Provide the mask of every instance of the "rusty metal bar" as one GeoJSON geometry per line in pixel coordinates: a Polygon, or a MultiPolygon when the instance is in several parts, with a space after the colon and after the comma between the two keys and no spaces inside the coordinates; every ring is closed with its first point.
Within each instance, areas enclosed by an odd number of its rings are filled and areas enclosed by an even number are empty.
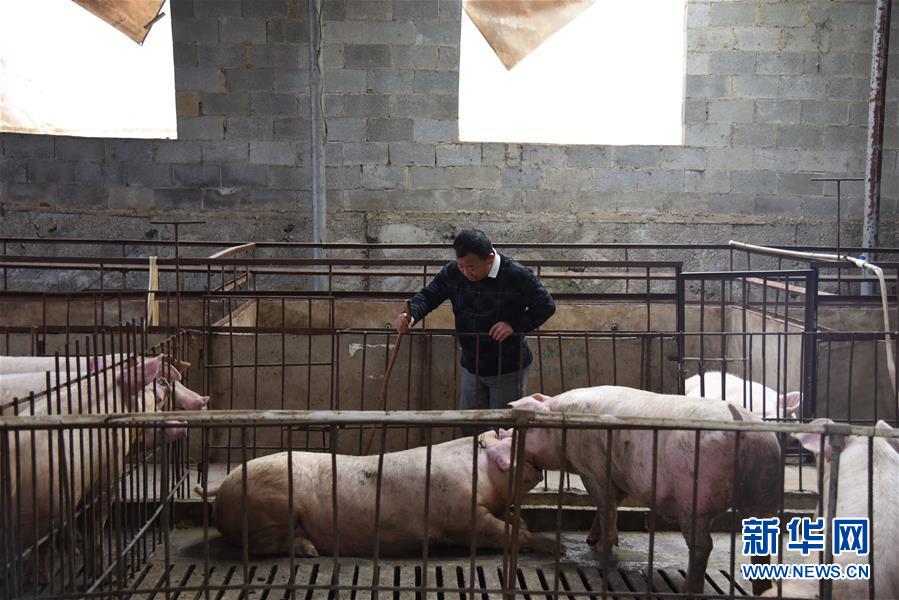
{"type": "MultiPolygon", "coordinates": [[[[880,208],[880,187],[882,172],[884,113],[890,30],[891,0],[876,0],[875,4],[870,77],[870,88],[868,100],[868,122],[866,144],[865,201],[865,213],[863,227],[863,247],[874,248],[878,245],[880,208]]],[[[872,284],[865,284],[862,291],[862,295],[870,295],[874,292],[872,284]]],[[[870,260],[875,259],[869,255],[870,260]]]]}

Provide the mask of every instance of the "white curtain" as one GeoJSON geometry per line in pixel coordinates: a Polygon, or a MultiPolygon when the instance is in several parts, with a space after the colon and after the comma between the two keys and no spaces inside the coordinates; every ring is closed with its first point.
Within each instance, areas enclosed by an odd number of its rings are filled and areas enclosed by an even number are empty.
{"type": "Polygon", "coordinates": [[[153,25],[143,45],[138,45],[121,32],[70,0],[1,0],[0,5],[0,131],[90,137],[177,138],[177,131],[171,13],[168,0],[161,10],[166,14],[153,25]]]}

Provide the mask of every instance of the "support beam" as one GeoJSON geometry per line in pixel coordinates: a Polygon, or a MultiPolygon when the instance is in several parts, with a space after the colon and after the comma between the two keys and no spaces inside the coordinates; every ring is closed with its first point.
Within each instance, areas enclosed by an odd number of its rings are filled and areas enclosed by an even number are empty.
{"type": "MultiPolygon", "coordinates": [[[[866,149],[865,196],[865,209],[862,245],[866,248],[875,248],[878,244],[880,205],[880,186],[881,182],[884,123],[884,111],[889,44],[891,0],[876,0],[870,78],[870,89],[868,107],[868,125],[866,149]]],[[[868,295],[873,294],[873,284],[864,284],[862,293],[868,295]]],[[[875,260],[874,256],[868,256],[868,260],[875,260]]]]}
{"type": "MultiPolygon", "coordinates": [[[[309,40],[309,80],[310,124],[311,184],[312,212],[312,243],[325,243],[327,229],[326,216],[327,212],[325,176],[325,144],[327,135],[323,115],[322,73],[321,64],[321,0],[307,0],[308,6],[309,40]]],[[[314,277],[314,290],[319,291],[325,288],[325,277],[314,277]]],[[[324,248],[316,247],[313,251],[313,258],[325,258],[324,248]]]]}

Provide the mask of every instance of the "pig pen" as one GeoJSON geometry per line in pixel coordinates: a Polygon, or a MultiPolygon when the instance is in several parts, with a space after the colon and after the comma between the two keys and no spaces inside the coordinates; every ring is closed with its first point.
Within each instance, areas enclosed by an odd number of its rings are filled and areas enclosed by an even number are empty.
{"type": "MultiPolygon", "coordinates": [[[[476,555],[473,572],[470,553],[435,554],[430,561],[350,558],[290,561],[252,558],[226,545],[208,525],[208,508],[185,482],[217,482],[240,463],[287,448],[361,455],[372,435],[360,425],[260,425],[259,418],[273,410],[378,410],[380,384],[397,335],[383,325],[390,323],[403,302],[444,261],[335,259],[319,263],[305,259],[239,258],[249,250],[239,246],[223,257],[159,259],[159,282],[150,299],[146,290],[130,289],[149,272],[146,259],[58,259],[31,263],[19,256],[4,263],[8,281],[38,265],[97,274],[104,290],[3,291],[4,314],[17,318],[3,329],[3,354],[49,354],[89,332],[134,317],[146,319],[148,336],[182,335],[193,387],[212,396],[211,407],[237,419],[192,425],[189,438],[153,451],[146,465],[160,465],[178,451],[191,458],[186,473],[170,468],[134,486],[153,492],[156,520],[137,529],[143,544],[155,526],[166,532],[118,578],[114,568],[92,593],[99,596],[172,597],[285,597],[325,597],[331,593],[367,595],[383,584],[386,593],[400,597],[494,595],[511,586],[547,597],[624,597],[644,594],[652,571],[652,597],[680,593],[688,558],[681,533],[654,520],[652,536],[646,507],[624,506],[618,511],[622,539],[617,570],[601,569],[598,555],[583,542],[594,513],[578,476],[553,473],[516,503],[525,522],[536,531],[560,531],[569,549],[570,569],[557,568],[553,559],[525,553],[512,571],[505,555],[476,555]],[[325,279],[324,291],[312,292],[315,278],[325,279]],[[303,292],[285,291],[294,281],[303,292]]],[[[895,403],[890,405],[883,332],[840,328],[844,306],[851,306],[855,326],[860,310],[876,314],[862,298],[832,292],[832,298],[808,292],[815,277],[821,288],[850,285],[821,275],[819,267],[734,271],[733,255],[718,275],[684,273],[680,261],[532,261],[560,306],[551,327],[529,335],[535,356],[528,391],[555,394],[575,387],[610,384],[674,393],[691,374],[719,368],[764,383],[778,391],[803,390],[803,409],[796,421],[823,415],[864,424],[874,416],[895,422],[895,403]],[[855,377],[833,373],[835,361],[855,377]]],[[[454,408],[458,382],[458,356],[446,306],[404,339],[387,391],[388,410],[443,411],[454,408]]],[[[784,515],[811,515],[818,500],[814,465],[788,444],[784,453],[784,515]]],[[[706,592],[725,597],[752,593],[725,551],[734,530],[719,524],[706,592]]],[[[393,451],[451,440],[460,421],[450,418],[430,424],[394,423],[384,436],[384,449],[393,451]]],[[[68,587],[43,589],[50,597],[90,597],[82,583],[66,582],[68,587]]],[[[115,504],[124,517],[133,503],[121,492],[115,504]]]]}
{"type": "MultiPolygon", "coordinates": [[[[850,434],[872,448],[899,441],[893,430],[770,423],[731,423],[629,420],[590,415],[564,421],[524,411],[481,411],[470,413],[400,411],[389,415],[350,411],[282,411],[265,414],[249,411],[211,411],[207,414],[34,417],[2,417],[4,439],[13,440],[44,432],[64,438],[81,429],[117,437],[119,431],[163,426],[167,417],[176,416],[189,423],[190,436],[205,446],[221,426],[239,429],[237,467],[244,469],[251,459],[250,432],[271,428],[286,432],[284,449],[297,449],[293,442],[309,436],[323,436],[331,450],[323,453],[327,463],[337,465],[317,483],[326,497],[336,489],[339,502],[321,502],[335,520],[325,523],[326,530],[345,519],[353,521],[353,528],[341,527],[333,537],[356,535],[372,543],[361,555],[342,550],[309,557],[291,545],[279,555],[258,555],[251,551],[251,533],[238,533],[259,517],[259,507],[242,502],[232,513],[213,513],[201,494],[189,501],[182,498],[186,481],[197,482],[202,491],[215,487],[213,472],[187,472],[169,466],[181,443],[161,445],[154,458],[135,458],[117,483],[110,525],[97,546],[89,547],[78,513],[61,521],[47,541],[52,568],[47,582],[35,591],[27,578],[35,554],[22,547],[10,493],[10,476],[4,473],[4,597],[101,598],[359,597],[460,598],[476,597],[579,598],[682,597],[689,554],[686,534],[657,514],[656,506],[626,508],[618,513],[619,541],[611,561],[583,541],[593,515],[593,508],[566,506],[567,485],[557,477],[547,482],[548,492],[527,494],[525,444],[543,427],[557,427],[572,440],[575,431],[610,437],[626,429],[644,431],[656,441],[666,432],[683,428],[699,447],[700,437],[725,426],[743,443],[764,430],[783,439],[792,431],[832,440],[850,434]],[[441,481],[441,447],[429,432],[435,427],[448,428],[462,424],[517,428],[507,477],[497,484],[511,500],[511,506],[497,512],[493,534],[473,525],[478,504],[474,496],[462,506],[460,529],[453,544],[426,544],[423,536],[410,542],[416,549],[397,556],[378,547],[397,537],[394,527],[413,522],[439,540],[448,490],[432,489],[428,481],[441,481]],[[360,428],[378,431],[380,442],[385,444],[392,427],[424,431],[425,459],[414,465],[423,493],[407,494],[395,485],[395,466],[379,446],[371,457],[368,484],[376,493],[368,528],[344,504],[360,476],[359,471],[341,467],[340,438],[360,428]],[[525,531],[565,546],[563,553],[525,551],[525,531]],[[105,569],[99,578],[89,578],[82,558],[100,551],[105,569]],[[229,521],[238,530],[228,543],[218,531],[229,521]]],[[[749,559],[742,554],[741,518],[748,516],[739,509],[719,514],[712,527],[712,550],[705,573],[704,598],[751,596],[753,584],[741,575],[749,559]]],[[[882,485],[881,472],[847,463],[842,468],[867,474],[868,489],[830,487],[829,494],[860,494],[859,501],[869,505],[882,485]]],[[[870,560],[875,566],[873,584],[890,576],[877,557],[893,550],[882,536],[875,541],[870,560]]],[[[466,499],[473,489],[484,489],[485,473],[466,462],[471,478],[454,481],[466,499]]],[[[286,483],[294,492],[285,499],[291,515],[307,493],[298,474],[286,483]]],[[[782,524],[806,512],[788,508],[787,494],[780,493],[774,511],[782,524]]],[[[816,561],[784,550],[787,538],[784,533],[773,563],[816,561]]],[[[238,477],[237,499],[253,497],[261,488],[238,477]]],[[[311,528],[301,517],[282,531],[293,539],[295,527],[311,528]]],[[[460,441],[477,458],[479,441],[460,441]]],[[[716,458],[696,450],[696,466],[716,458]]],[[[290,452],[295,469],[303,466],[303,454],[290,452]]],[[[660,468],[652,467],[653,480],[665,481],[660,468]]],[[[662,495],[662,482],[649,493],[662,495]]],[[[656,452],[653,464],[666,460],[656,452]]],[[[733,441],[735,456],[741,442],[733,441]]]]}

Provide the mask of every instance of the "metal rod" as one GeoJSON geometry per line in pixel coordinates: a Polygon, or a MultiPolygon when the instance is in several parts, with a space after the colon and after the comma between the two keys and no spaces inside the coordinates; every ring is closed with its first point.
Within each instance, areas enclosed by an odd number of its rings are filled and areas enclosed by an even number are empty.
{"type": "MultiPolygon", "coordinates": [[[[321,53],[322,49],[322,25],[321,0],[308,0],[309,53],[309,92],[310,114],[311,190],[312,204],[312,225],[311,240],[315,245],[324,242],[327,236],[326,174],[324,149],[327,138],[327,130],[324,118],[321,53]]],[[[315,290],[319,291],[325,288],[322,276],[313,278],[315,290]]],[[[313,257],[324,258],[324,250],[320,244],[313,248],[313,257]]]]}
{"type": "MultiPolygon", "coordinates": [[[[880,188],[882,172],[884,118],[884,105],[885,101],[890,29],[891,0],[876,0],[875,4],[870,77],[870,88],[868,102],[868,121],[866,146],[865,199],[865,211],[863,229],[863,247],[875,249],[879,241],[880,197],[880,188]]],[[[869,295],[873,294],[873,283],[867,283],[862,285],[862,295],[869,295]]],[[[869,260],[874,260],[874,256],[869,256],[869,260]]]]}

